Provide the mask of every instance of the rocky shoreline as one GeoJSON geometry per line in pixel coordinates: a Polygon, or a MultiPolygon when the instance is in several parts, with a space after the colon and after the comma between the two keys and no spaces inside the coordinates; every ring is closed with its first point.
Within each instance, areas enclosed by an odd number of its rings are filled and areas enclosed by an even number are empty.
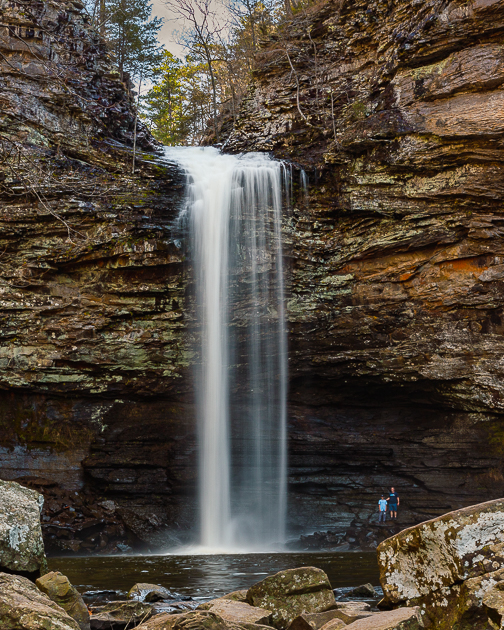
{"type": "Polygon", "coordinates": [[[40,515],[44,499],[41,495],[16,483],[0,481],[0,630],[128,630],[132,628],[143,630],[307,630],[418,630],[425,627],[440,630],[484,630],[504,628],[504,508],[504,500],[496,500],[455,511],[400,532],[379,544],[377,551],[381,589],[368,584],[352,589],[333,589],[326,573],[320,568],[308,566],[282,570],[242,590],[238,590],[207,601],[200,597],[183,597],[164,585],[139,582],[132,586],[126,597],[119,599],[115,591],[87,592],[84,598],[61,572],[48,571],[43,542],[40,515]]]}

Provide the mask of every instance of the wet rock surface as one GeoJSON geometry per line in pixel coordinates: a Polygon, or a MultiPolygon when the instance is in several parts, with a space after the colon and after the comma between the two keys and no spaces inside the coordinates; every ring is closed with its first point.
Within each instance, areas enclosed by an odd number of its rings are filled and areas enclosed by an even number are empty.
{"type": "Polygon", "coordinates": [[[168,589],[155,584],[143,583],[136,583],[130,590],[127,595],[128,599],[144,602],[154,602],[169,599],[174,599],[177,595],[168,589]]]}

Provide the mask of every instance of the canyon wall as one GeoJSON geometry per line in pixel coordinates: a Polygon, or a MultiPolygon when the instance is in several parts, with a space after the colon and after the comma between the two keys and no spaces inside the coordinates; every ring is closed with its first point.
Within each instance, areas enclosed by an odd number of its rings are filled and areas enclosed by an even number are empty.
{"type": "Polygon", "coordinates": [[[496,0],[338,0],[299,9],[277,38],[263,44],[258,54],[254,82],[227,147],[232,150],[265,150],[298,163],[306,169],[310,180],[309,203],[298,202],[285,224],[286,254],[290,262],[289,302],[291,485],[291,519],[300,529],[307,521],[322,530],[347,531],[346,539],[353,543],[361,525],[374,514],[379,494],[394,484],[401,497],[402,524],[418,521],[457,507],[501,496],[504,490],[503,466],[504,352],[503,288],[504,112],[504,2],[496,0]]]}
{"type": "Polygon", "coordinates": [[[195,486],[194,425],[188,375],[190,355],[186,327],[186,290],[184,255],[172,224],[178,213],[184,181],[179,169],[156,162],[156,143],[140,122],[137,126],[137,168],[132,173],[132,145],[135,125],[134,96],[116,71],[101,37],[92,29],[80,1],[21,2],[1,0],[0,39],[0,475],[45,492],[44,531],[50,550],[110,550],[119,544],[146,542],[168,523],[176,529],[192,521],[194,507],[190,500],[180,501],[187,486],[195,486]]]}
{"type": "MultiPolygon", "coordinates": [[[[375,518],[378,496],[393,484],[401,495],[401,526],[504,494],[503,300],[504,256],[501,234],[503,221],[504,57],[504,1],[401,0],[348,2],[339,0],[299,9],[280,36],[261,45],[252,88],[226,146],[229,151],[265,150],[294,161],[309,174],[309,199],[296,183],[295,202],[284,223],[288,287],[289,341],[289,525],[293,538],[319,530],[333,533],[304,539],[304,546],[373,545],[380,535],[366,524],[375,518]]],[[[185,263],[184,240],[176,225],[184,181],[177,167],[159,163],[148,131],[138,125],[140,154],[132,174],[132,145],[135,116],[129,86],[122,83],[98,34],[91,27],[79,1],[3,2],[0,35],[0,476],[36,487],[47,495],[43,529],[51,550],[106,551],[142,544],[153,548],[186,540],[195,521],[196,450],[191,367],[193,363],[192,282],[185,263]]]]}

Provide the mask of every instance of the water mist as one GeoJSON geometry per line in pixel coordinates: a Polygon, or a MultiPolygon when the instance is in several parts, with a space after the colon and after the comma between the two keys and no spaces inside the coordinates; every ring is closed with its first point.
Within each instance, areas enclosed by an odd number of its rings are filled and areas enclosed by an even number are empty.
{"type": "Polygon", "coordinates": [[[199,431],[199,470],[200,546],[211,551],[260,550],[285,540],[286,482],[286,398],[287,368],[281,228],[281,217],[287,173],[282,164],[262,154],[224,155],[214,148],[171,148],[166,150],[167,157],[178,162],[187,172],[186,202],[184,212],[190,235],[190,249],[196,287],[197,315],[201,362],[196,384],[199,431]]]}

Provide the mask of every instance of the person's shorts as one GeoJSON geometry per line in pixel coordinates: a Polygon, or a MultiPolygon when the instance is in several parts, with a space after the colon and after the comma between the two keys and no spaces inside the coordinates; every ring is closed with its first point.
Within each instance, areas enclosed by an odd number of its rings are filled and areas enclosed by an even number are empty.
{"type": "Polygon", "coordinates": [[[396,504],[389,504],[388,509],[392,512],[397,512],[398,505],[396,504]]]}

